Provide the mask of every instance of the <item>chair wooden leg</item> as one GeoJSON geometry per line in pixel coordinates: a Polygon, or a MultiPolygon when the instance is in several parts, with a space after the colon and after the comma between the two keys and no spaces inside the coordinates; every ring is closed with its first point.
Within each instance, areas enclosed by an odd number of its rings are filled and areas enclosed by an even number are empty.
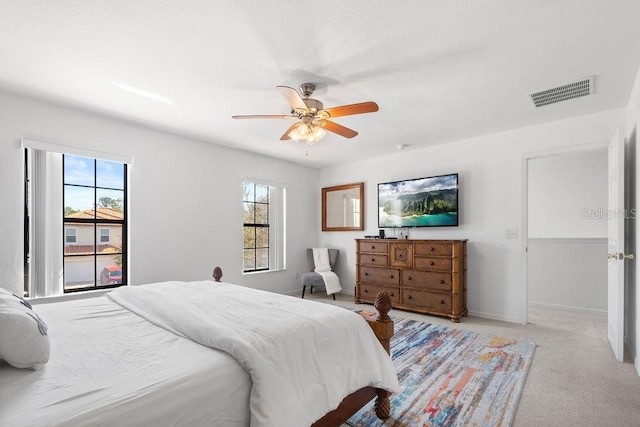
{"type": "Polygon", "coordinates": [[[336,299],[335,292],[334,294],[332,294],[333,299],[335,302],[336,299]]]}
{"type": "Polygon", "coordinates": [[[314,293],[313,292],[313,286],[310,286],[310,294],[314,293]]]}
{"type": "Polygon", "coordinates": [[[306,286],[303,286],[302,295],[302,299],[303,299],[305,294],[306,286]]]}

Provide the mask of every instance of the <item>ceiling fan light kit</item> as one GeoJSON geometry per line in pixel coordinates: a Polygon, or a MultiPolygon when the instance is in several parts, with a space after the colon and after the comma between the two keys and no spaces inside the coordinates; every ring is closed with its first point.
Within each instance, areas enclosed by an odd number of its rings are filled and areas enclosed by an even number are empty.
{"type": "Polygon", "coordinates": [[[300,120],[287,129],[285,133],[281,136],[280,140],[293,140],[297,142],[303,140],[308,144],[314,144],[321,140],[328,131],[347,138],[354,138],[359,133],[327,119],[337,117],[374,112],[378,111],[378,105],[372,101],[324,109],[323,103],[316,99],[310,98],[316,87],[313,83],[302,83],[300,87],[300,93],[291,87],[283,86],[276,86],[277,90],[285,97],[291,108],[291,113],[287,115],[236,115],[231,117],[237,119],[274,118],[283,119],[287,118],[300,120]]]}
{"type": "Polygon", "coordinates": [[[312,145],[316,143],[322,139],[326,135],[326,131],[324,131],[321,127],[317,126],[313,126],[312,124],[298,123],[296,127],[287,134],[289,138],[297,142],[304,140],[308,145],[312,145]]]}

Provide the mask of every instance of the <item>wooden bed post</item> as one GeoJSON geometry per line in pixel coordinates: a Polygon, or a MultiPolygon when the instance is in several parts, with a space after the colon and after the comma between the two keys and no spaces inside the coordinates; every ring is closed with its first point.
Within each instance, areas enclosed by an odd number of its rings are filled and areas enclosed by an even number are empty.
{"type": "MultiPolygon", "coordinates": [[[[391,299],[387,292],[382,291],[377,294],[374,304],[374,306],[378,312],[378,318],[374,321],[368,320],[369,324],[388,354],[390,354],[390,340],[394,333],[394,324],[388,314],[392,306],[391,299]]],[[[389,392],[382,389],[378,389],[375,405],[375,410],[376,414],[379,419],[388,419],[390,416],[391,404],[390,406],[389,392]]]]}
{"type": "Polygon", "coordinates": [[[218,266],[216,266],[213,271],[213,275],[212,273],[215,282],[220,282],[220,280],[223,274],[222,273],[222,269],[218,266]]]}
{"type": "MultiPolygon", "coordinates": [[[[361,408],[375,397],[376,399],[374,406],[376,416],[380,419],[389,419],[391,410],[390,393],[385,390],[369,386],[355,392],[344,398],[342,402],[338,408],[328,413],[323,417],[314,423],[311,427],[333,427],[340,426],[361,408]]],[[[382,291],[377,294],[374,305],[379,313],[375,319],[363,314],[362,317],[367,321],[381,344],[388,353],[390,353],[390,341],[394,333],[394,323],[388,314],[392,306],[390,297],[386,292],[382,291]]]]}

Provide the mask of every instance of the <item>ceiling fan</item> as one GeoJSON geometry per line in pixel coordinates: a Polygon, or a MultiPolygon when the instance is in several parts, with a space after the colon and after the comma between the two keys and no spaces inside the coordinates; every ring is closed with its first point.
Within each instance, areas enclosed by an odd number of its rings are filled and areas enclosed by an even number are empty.
{"type": "Polygon", "coordinates": [[[304,83],[300,85],[301,96],[295,89],[287,86],[276,86],[277,90],[282,94],[291,106],[291,113],[282,115],[233,115],[232,119],[295,119],[299,120],[288,128],[286,132],[281,136],[280,140],[287,140],[292,139],[296,141],[304,140],[309,144],[314,144],[324,137],[327,131],[349,138],[355,137],[359,133],[328,119],[343,116],[375,112],[379,110],[378,105],[372,101],[329,108],[325,109],[322,103],[316,99],[310,98],[316,87],[313,83],[304,83]]]}

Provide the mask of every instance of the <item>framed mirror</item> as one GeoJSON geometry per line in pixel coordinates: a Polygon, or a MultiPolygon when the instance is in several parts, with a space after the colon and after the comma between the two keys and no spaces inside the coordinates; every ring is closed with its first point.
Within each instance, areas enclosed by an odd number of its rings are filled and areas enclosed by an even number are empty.
{"type": "Polygon", "coordinates": [[[322,231],[353,231],[364,230],[364,183],[361,182],[330,187],[322,188],[322,231]]]}

